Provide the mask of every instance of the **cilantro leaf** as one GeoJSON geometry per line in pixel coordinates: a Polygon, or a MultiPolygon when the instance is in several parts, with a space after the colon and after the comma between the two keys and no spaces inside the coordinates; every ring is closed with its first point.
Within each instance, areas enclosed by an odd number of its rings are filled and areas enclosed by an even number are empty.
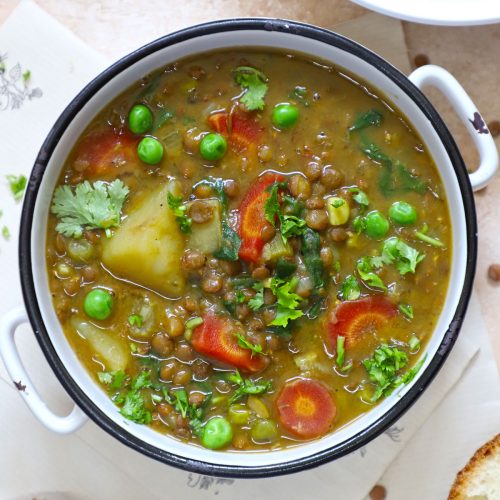
{"type": "Polygon", "coordinates": [[[238,401],[246,395],[253,395],[266,393],[272,389],[272,383],[269,381],[261,380],[255,381],[251,379],[244,379],[238,371],[234,372],[229,375],[229,380],[239,386],[235,391],[229,400],[230,404],[234,403],[238,401]]]}
{"type": "Polygon", "coordinates": [[[261,308],[264,304],[264,286],[262,282],[258,282],[253,285],[253,289],[257,292],[248,302],[248,306],[254,311],[255,311],[261,308]]]}
{"type": "Polygon", "coordinates": [[[235,334],[237,338],[238,345],[243,348],[246,349],[251,350],[251,357],[252,357],[256,354],[262,353],[262,346],[259,344],[254,344],[249,341],[248,340],[243,334],[239,332],[235,334]]]}
{"type": "Polygon", "coordinates": [[[387,291],[387,288],[380,277],[373,271],[373,258],[367,257],[363,257],[357,261],[356,269],[360,277],[367,286],[374,288],[378,288],[384,291],[387,291]]]}
{"type": "Polygon", "coordinates": [[[389,395],[400,383],[398,376],[398,372],[408,364],[408,357],[405,352],[400,350],[395,347],[391,347],[386,344],[381,344],[374,352],[372,358],[363,361],[363,365],[367,370],[370,380],[375,384],[376,388],[371,400],[376,402],[380,397],[389,395]]]}
{"type": "Polygon", "coordinates": [[[303,219],[296,216],[290,215],[283,215],[280,230],[282,236],[285,241],[289,238],[293,236],[300,236],[304,233],[306,226],[306,221],[303,219]]]}
{"type": "Polygon", "coordinates": [[[384,241],[382,252],[382,258],[387,263],[394,263],[402,276],[410,272],[415,273],[417,264],[421,262],[425,258],[425,254],[421,254],[414,248],[409,246],[400,239],[396,237],[392,237],[384,241]]]}
{"type": "Polygon", "coordinates": [[[399,304],[398,308],[400,312],[410,319],[413,319],[414,315],[413,308],[411,305],[407,304],[399,304]]]}
{"type": "Polygon", "coordinates": [[[184,233],[190,233],[191,231],[192,219],[188,217],[186,213],[187,209],[186,205],[183,204],[182,196],[175,196],[170,192],[168,192],[167,197],[168,206],[172,211],[176,217],[176,221],[179,226],[180,230],[184,233]]]}
{"type": "Polygon", "coordinates": [[[245,66],[241,66],[234,70],[234,77],[237,84],[240,85],[245,92],[240,100],[249,111],[258,110],[263,110],[265,103],[264,98],[268,91],[267,78],[263,73],[253,67],[245,66]]]}
{"type": "Polygon", "coordinates": [[[76,185],[74,192],[69,185],[60,186],[55,190],[51,210],[60,220],[56,227],[56,231],[68,237],[81,238],[84,228],[93,229],[107,229],[118,226],[120,222],[122,207],[129,191],[122,181],[118,179],[109,184],[102,181],[97,181],[92,185],[87,181],[76,185]]]}
{"type": "Polygon", "coordinates": [[[348,190],[354,195],[352,197],[354,201],[363,207],[367,207],[369,205],[369,201],[368,197],[365,192],[361,190],[357,187],[353,187],[348,190]]]}
{"type": "Polygon", "coordinates": [[[4,225],[2,228],[2,235],[5,240],[9,240],[10,238],[10,231],[8,227],[4,225]]]}
{"type": "Polygon", "coordinates": [[[359,298],[361,293],[359,284],[357,280],[354,276],[348,275],[344,280],[341,285],[340,294],[342,300],[355,300],[359,298]]]}
{"type": "Polygon", "coordinates": [[[27,180],[26,176],[22,175],[17,176],[13,175],[7,175],[6,178],[9,184],[10,189],[16,201],[20,200],[23,196],[27,185],[27,180]]]}
{"type": "Polygon", "coordinates": [[[341,368],[343,367],[345,359],[345,337],[341,335],[337,336],[336,350],[336,365],[341,368]]]}
{"type": "Polygon", "coordinates": [[[271,193],[270,194],[265,203],[264,208],[264,213],[266,220],[276,227],[276,221],[281,219],[281,213],[279,201],[278,196],[278,192],[283,183],[278,182],[274,182],[267,190],[271,193]]]}
{"type": "Polygon", "coordinates": [[[144,424],[149,424],[152,420],[151,412],[145,407],[145,401],[141,393],[141,389],[147,388],[151,387],[152,383],[150,379],[150,371],[143,371],[133,378],[130,385],[130,389],[127,393],[124,400],[123,405],[120,410],[120,414],[126,418],[137,423],[144,424]]]}
{"type": "Polygon", "coordinates": [[[298,282],[297,277],[287,282],[276,277],[271,280],[271,289],[277,300],[277,306],[276,317],[267,326],[276,326],[287,327],[288,322],[299,318],[304,315],[303,311],[297,308],[303,300],[301,297],[293,292],[298,282]]]}
{"type": "Polygon", "coordinates": [[[140,328],[141,328],[143,324],[143,320],[142,316],[137,314],[133,314],[128,317],[128,322],[130,326],[136,326],[140,328]]]}

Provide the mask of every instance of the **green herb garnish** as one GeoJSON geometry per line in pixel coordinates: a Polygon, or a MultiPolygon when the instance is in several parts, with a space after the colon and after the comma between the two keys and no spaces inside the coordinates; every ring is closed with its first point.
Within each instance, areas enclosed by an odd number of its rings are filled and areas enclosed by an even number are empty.
{"type": "Polygon", "coordinates": [[[359,298],[361,293],[359,284],[357,280],[354,276],[350,275],[344,279],[341,285],[340,292],[341,299],[345,301],[351,300],[355,300],[359,298]]]}
{"type": "Polygon", "coordinates": [[[408,343],[408,345],[411,351],[415,351],[419,349],[420,347],[420,342],[419,338],[415,335],[413,335],[410,339],[408,343]]]}
{"type": "Polygon", "coordinates": [[[257,110],[261,110],[264,108],[265,104],[264,98],[268,90],[267,77],[260,71],[252,67],[246,66],[241,66],[234,70],[234,77],[237,84],[240,85],[245,92],[244,93],[240,100],[249,111],[257,110]]]}
{"type": "Polygon", "coordinates": [[[411,305],[407,304],[399,304],[398,308],[401,313],[405,315],[408,319],[413,319],[414,315],[413,308],[411,305]]]}
{"type": "Polygon", "coordinates": [[[336,365],[339,367],[343,367],[345,359],[345,337],[341,335],[337,336],[336,349],[337,356],[336,357],[336,365]]]}
{"type": "Polygon", "coordinates": [[[139,328],[141,328],[143,324],[143,320],[142,316],[137,314],[133,314],[128,317],[128,322],[130,326],[136,326],[139,328]]]}
{"type": "Polygon", "coordinates": [[[285,281],[275,277],[271,281],[271,290],[277,299],[277,304],[276,317],[269,324],[269,326],[277,326],[286,327],[288,326],[288,322],[299,318],[304,315],[303,311],[298,308],[303,299],[298,295],[293,292],[298,283],[298,278],[293,278],[289,281],[285,281]]]}
{"type": "Polygon", "coordinates": [[[27,185],[27,180],[26,176],[22,175],[17,176],[13,175],[7,175],[6,178],[9,184],[10,189],[16,201],[20,200],[23,196],[27,185]]]}
{"type": "Polygon", "coordinates": [[[264,304],[264,286],[262,282],[258,282],[253,285],[253,289],[257,292],[256,293],[248,302],[248,306],[254,311],[255,311],[261,308],[264,304]]]}
{"type": "Polygon", "coordinates": [[[387,288],[382,280],[374,271],[373,258],[367,257],[363,257],[357,261],[356,269],[360,277],[367,286],[380,289],[387,292],[387,288]]]}
{"type": "Polygon", "coordinates": [[[411,247],[397,237],[392,237],[386,240],[385,239],[382,249],[382,259],[384,263],[394,263],[401,275],[404,275],[410,272],[415,273],[417,265],[425,258],[425,254],[419,253],[415,248],[411,247]]]}
{"type": "Polygon", "coordinates": [[[9,240],[11,235],[8,227],[4,225],[2,228],[2,235],[5,240],[9,240]]]}
{"type": "Polygon", "coordinates": [[[238,371],[234,372],[229,375],[229,380],[234,383],[238,385],[238,387],[233,394],[229,400],[229,404],[235,403],[246,395],[253,395],[266,393],[272,389],[272,383],[269,381],[261,380],[255,381],[251,379],[244,379],[238,371]]]}
{"type": "Polygon", "coordinates": [[[254,344],[249,341],[242,333],[239,332],[235,334],[237,338],[238,345],[243,348],[251,351],[251,357],[252,357],[256,354],[262,353],[262,346],[259,344],[254,344]]]}
{"type": "Polygon", "coordinates": [[[212,254],[217,258],[222,260],[235,261],[239,260],[238,254],[241,244],[241,240],[238,234],[228,225],[226,221],[222,221],[222,243],[220,249],[212,254]]]}
{"type": "Polygon", "coordinates": [[[324,267],[323,262],[320,257],[320,247],[321,249],[320,237],[318,233],[312,229],[306,227],[302,236],[302,240],[301,251],[306,268],[312,279],[314,287],[316,290],[324,286],[324,278],[323,280],[324,267]]]}
{"type": "Polygon", "coordinates": [[[181,196],[175,196],[170,192],[168,192],[167,197],[168,206],[172,211],[176,217],[176,221],[179,226],[180,230],[184,233],[191,233],[192,219],[186,215],[187,208],[183,203],[183,200],[181,196]]]}
{"type": "Polygon", "coordinates": [[[56,231],[68,237],[81,238],[84,229],[101,229],[108,230],[119,225],[120,221],[122,208],[129,191],[128,187],[124,185],[122,181],[117,179],[109,184],[101,181],[95,181],[92,186],[88,181],[78,184],[73,191],[69,185],[59,186],[55,191],[51,210],[60,220],[56,227],[56,231]]]}

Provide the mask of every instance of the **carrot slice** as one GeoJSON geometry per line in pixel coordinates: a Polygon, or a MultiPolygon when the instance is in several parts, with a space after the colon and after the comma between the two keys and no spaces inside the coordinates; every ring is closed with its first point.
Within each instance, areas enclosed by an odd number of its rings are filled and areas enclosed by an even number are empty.
{"type": "Polygon", "coordinates": [[[285,384],[276,401],[279,418],[281,423],[287,430],[300,437],[305,438],[313,438],[321,436],[327,433],[330,429],[336,416],[336,406],[332,397],[327,389],[321,382],[311,379],[297,379],[285,384]]]}
{"type": "Polygon", "coordinates": [[[234,151],[238,152],[256,148],[261,136],[263,129],[255,119],[250,114],[238,112],[234,112],[230,114],[224,111],[211,114],[208,119],[209,125],[216,131],[228,137],[230,145],[234,151]]]}
{"type": "Polygon", "coordinates": [[[227,317],[219,317],[212,313],[209,313],[204,316],[202,324],[193,330],[191,338],[191,343],[194,349],[201,354],[220,362],[239,369],[245,372],[249,372],[253,373],[258,372],[266,368],[269,362],[269,358],[261,354],[253,354],[251,350],[242,348],[238,343],[236,333],[239,331],[236,324],[227,317]]]}
{"type": "Polygon", "coordinates": [[[136,150],[138,139],[133,137],[130,133],[125,133],[120,135],[115,133],[110,128],[103,132],[87,136],[79,145],[73,161],[76,170],[81,172],[88,178],[104,177],[119,174],[128,169],[135,169],[140,163],[137,157],[136,150]]]}
{"type": "Polygon", "coordinates": [[[239,251],[239,257],[246,261],[255,263],[259,261],[265,243],[261,236],[262,229],[269,224],[265,217],[265,204],[271,194],[266,189],[275,182],[284,180],[284,175],[268,172],[258,178],[256,182],[252,185],[240,204],[238,233],[241,239],[241,245],[239,251]]]}
{"type": "Polygon", "coordinates": [[[372,296],[352,301],[346,301],[338,305],[334,311],[334,318],[328,325],[328,331],[333,348],[336,345],[337,337],[341,336],[345,337],[345,347],[347,348],[355,346],[368,335],[374,333],[386,324],[389,320],[397,314],[397,308],[388,298],[381,296],[372,296]]]}

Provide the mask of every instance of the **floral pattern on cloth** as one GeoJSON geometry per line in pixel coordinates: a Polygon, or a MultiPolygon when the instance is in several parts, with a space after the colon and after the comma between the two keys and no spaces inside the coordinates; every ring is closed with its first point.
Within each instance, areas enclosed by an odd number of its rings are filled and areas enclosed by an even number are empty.
{"type": "Polygon", "coordinates": [[[23,70],[20,63],[16,63],[13,67],[8,68],[7,63],[7,54],[0,54],[0,111],[13,110],[21,108],[25,101],[29,101],[33,99],[42,97],[43,93],[39,87],[31,88],[30,82],[31,80],[31,74],[29,70],[23,70]]]}

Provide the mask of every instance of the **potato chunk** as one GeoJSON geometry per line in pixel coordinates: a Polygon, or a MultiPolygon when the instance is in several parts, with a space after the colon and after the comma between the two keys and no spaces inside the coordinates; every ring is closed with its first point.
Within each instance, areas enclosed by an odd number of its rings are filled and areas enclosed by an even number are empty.
{"type": "Polygon", "coordinates": [[[88,322],[73,318],[71,324],[78,334],[86,339],[95,353],[98,354],[105,365],[107,370],[112,371],[125,370],[130,360],[130,351],[125,341],[112,336],[111,332],[96,327],[88,322]]]}
{"type": "Polygon", "coordinates": [[[184,238],[167,203],[167,194],[169,189],[173,189],[173,183],[171,182],[149,196],[139,204],[130,208],[128,216],[110,239],[104,240],[102,244],[102,262],[116,276],[146,287],[170,298],[177,298],[183,294],[185,286],[185,278],[182,272],[180,261],[184,250],[184,238]]]}

